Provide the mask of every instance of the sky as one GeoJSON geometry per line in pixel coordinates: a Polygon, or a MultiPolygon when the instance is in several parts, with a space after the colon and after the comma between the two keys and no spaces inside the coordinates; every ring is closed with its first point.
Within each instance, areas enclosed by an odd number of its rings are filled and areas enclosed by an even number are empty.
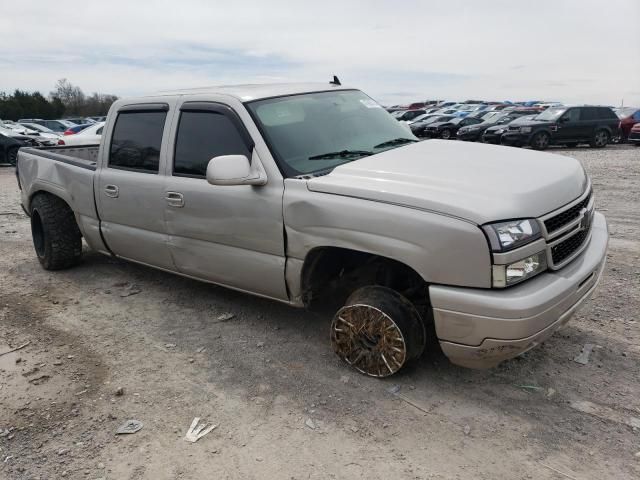
{"type": "Polygon", "coordinates": [[[58,79],[65,77],[88,93],[97,92],[126,96],[149,94],[164,90],[226,84],[313,81],[328,82],[336,73],[344,84],[361,89],[385,105],[432,99],[538,100],[640,106],[640,0],[445,0],[323,0],[319,1],[297,0],[147,0],[109,0],[66,3],[36,0],[22,2],[3,0],[0,18],[0,93],[19,89],[49,93],[58,79]]]}

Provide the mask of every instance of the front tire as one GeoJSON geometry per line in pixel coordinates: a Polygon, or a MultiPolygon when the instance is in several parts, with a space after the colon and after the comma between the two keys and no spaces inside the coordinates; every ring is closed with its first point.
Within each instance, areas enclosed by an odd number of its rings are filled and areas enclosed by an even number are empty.
{"type": "Polygon", "coordinates": [[[550,137],[548,133],[544,132],[537,132],[531,139],[530,143],[531,147],[537,150],[544,150],[548,148],[550,141],[550,137]]]}
{"type": "Polygon", "coordinates": [[[31,227],[34,246],[39,261],[46,270],[57,270],[71,267],[79,263],[82,253],[82,238],[73,213],[69,206],[61,198],[48,194],[39,194],[31,201],[31,227]]]}
{"type": "Polygon", "coordinates": [[[355,291],[347,300],[345,305],[335,314],[331,326],[331,344],[336,354],[345,362],[363,374],[380,378],[390,376],[396,373],[408,363],[420,357],[424,351],[427,340],[425,326],[415,306],[403,296],[390,288],[379,286],[366,286],[355,291]]]}
{"type": "Polygon", "coordinates": [[[447,140],[451,138],[451,133],[452,133],[450,129],[443,129],[441,133],[441,138],[447,140]]]}
{"type": "Polygon", "coordinates": [[[595,133],[590,145],[593,148],[604,148],[610,142],[610,137],[609,133],[605,130],[599,130],[595,132],[595,133]]]}

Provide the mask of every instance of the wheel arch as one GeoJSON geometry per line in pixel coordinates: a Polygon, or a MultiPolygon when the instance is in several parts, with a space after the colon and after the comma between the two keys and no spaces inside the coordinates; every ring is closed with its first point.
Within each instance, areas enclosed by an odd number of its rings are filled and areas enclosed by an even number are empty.
{"type": "Polygon", "coordinates": [[[317,307],[317,301],[325,299],[326,294],[332,295],[332,301],[328,303],[340,305],[355,288],[366,285],[380,285],[397,290],[412,301],[421,304],[429,304],[428,295],[428,284],[414,268],[398,260],[369,251],[336,246],[316,246],[308,251],[303,261],[300,273],[300,297],[304,307],[313,309],[317,307]]]}

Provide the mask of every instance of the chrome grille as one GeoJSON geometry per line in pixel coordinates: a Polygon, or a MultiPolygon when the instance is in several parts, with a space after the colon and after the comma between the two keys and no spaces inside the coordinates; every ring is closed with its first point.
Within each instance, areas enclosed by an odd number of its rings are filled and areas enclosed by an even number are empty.
{"type": "Polygon", "coordinates": [[[566,210],[544,221],[545,227],[548,233],[550,234],[561,228],[579,217],[583,209],[587,207],[591,199],[592,194],[590,193],[583,200],[566,210]]]}

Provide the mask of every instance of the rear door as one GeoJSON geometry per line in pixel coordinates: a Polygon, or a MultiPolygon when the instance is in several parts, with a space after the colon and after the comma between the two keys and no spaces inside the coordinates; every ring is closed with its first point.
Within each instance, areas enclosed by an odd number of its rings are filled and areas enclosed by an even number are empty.
{"type": "Polygon", "coordinates": [[[162,159],[166,156],[165,127],[168,131],[169,103],[150,103],[124,106],[118,110],[115,122],[108,125],[107,134],[102,150],[101,167],[99,171],[95,195],[101,222],[102,233],[111,251],[123,258],[173,271],[174,266],[167,242],[164,219],[165,200],[164,195],[165,177],[161,172],[162,159]]]}
{"type": "Polygon", "coordinates": [[[262,141],[258,135],[254,141],[235,110],[224,102],[206,101],[186,101],[180,105],[173,122],[171,137],[173,143],[170,147],[171,157],[167,165],[164,210],[171,252],[178,271],[190,276],[284,301],[288,298],[285,283],[284,229],[282,208],[283,184],[282,177],[267,173],[267,185],[258,186],[242,185],[230,186],[210,185],[206,179],[206,170],[209,160],[220,155],[243,155],[261,164],[255,141],[262,141]]]}

